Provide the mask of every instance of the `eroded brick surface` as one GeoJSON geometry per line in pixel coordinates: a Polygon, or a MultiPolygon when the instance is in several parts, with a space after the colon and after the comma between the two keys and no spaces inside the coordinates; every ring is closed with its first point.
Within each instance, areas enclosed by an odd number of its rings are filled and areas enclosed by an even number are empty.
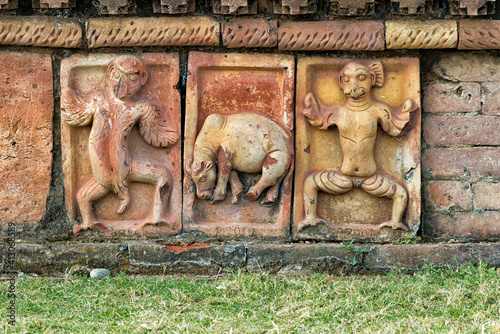
{"type": "Polygon", "coordinates": [[[270,47],[275,47],[277,44],[277,21],[275,20],[258,19],[236,18],[229,22],[224,22],[221,24],[222,34],[222,41],[224,46],[230,48],[270,47]]]}
{"type": "Polygon", "coordinates": [[[423,14],[425,10],[425,0],[394,0],[396,1],[391,1],[391,3],[393,7],[393,12],[394,12],[401,15],[408,15],[423,14]]]}
{"type": "Polygon", "coordinates": [[[424,138],[427,144],[432,145],[455,145],[459,144],[470,145],[500,145],[500,137],[499,133],[500,125],[500,117],[496,116],[483,116],[481,115],[469,117],[428,115],[424,118],[423,127],[424,138]]]}
{"type": "Polygon", "coordinates": [[[66,8],[75,7],[76,5],[76,0],[34,0],[32,1],[33,5],[33,8],[66,8]]]}
{"type": "Polygon", "coordinates": [[[422,166],[424,173],[430,176],[459,177],[500,175],[500,159],[498,159],[500,152],[500,148],[496,147],[466,147],[464,148],[430,148],[424,151],[423,155],[424,157],[422,166]]]}
{"type": "Polygon", "coordinates": [[[425,198],[429,208],[434,211],[445,211],[449,210],[454,211],[470,211],[472,207],[472,193],[470,183],[461,181],[430,181],[425,186],[425,198]]]}
{"type": "Polygon", "coordinates": [[[452,81],[457,83],[470,81],[477,82],[497,82],[500,75],[500,58],[493,54],[479,53],[454,52],[436,56],[438,57],[433,58],[431,70],[428,75],[433,76],[435,75],[442,79],[452,81]]]}
{"type": "Polygon", "coordinates": [[[464,50],[498,49],[500,48],[500,21],[496,20],[459,20],[460,30],[460,36],[458,48],[464,50]]]}
{"type": "Polygon", "coordinates": [[[423,225],[423,230],[426,235],[432,237],[463,240],[494,240],[500,238],[500,211],[485,211],[483,212],[457,212],[452,215],[439,213],[426,216],[423,225]]]}
{"type": "Polygon", "coordinates": [[[1,0],[0,3],[0,8],[1,10],[5,10],[16,9],[18,6],[18,0],[1,0]]]}
{"type": "Polygon", "coordinates": [[[492,14],[495,12],[495,0],[450,0],[450,11],[452,15],[458,15],[479,16],[483,15],[492,14]]]}
{"type": "Polygon", "coordinates": [[[480,85],[477,83],[432,83],[427,85],[424,89],[423,108],[424,112],[430,113],[449,112],[476,112],[481,110],[481,102],[480,85]]]}
{"type": "Polygon", "coordinates": [[[500,115],[500,82],[488,82],[482,84],[483,113],[490,115],[500,115]]]}
{"type": "Polygon", "coordinates": [[[195,11],[195,0],[154,0],[153,3],[154,13],[178,14],[185,13],[190,13],[195,11]]]}
{"type": "Polygon", "coordinates": [[[102,14],[118,15],[125,14],[132,14],[136,12],[135,7],[135,0],[97,0],[100,5],[99,12],[102,14]]]}
{"type": "Polygon", "coordinates": [[[385,21],[386,45],[388,49],[428,49],[451,48],[455,48],[458,40],[457,25],[456,21],[444,21],[437,20],[433,21],[385,21]]]}
{"type": "Polygon", "coordinates": [[[474,208],[477,210],[500,210],[500,183],[493,183],[481,181],[473,185],[474,195],[474,208]]]}
{"type": "Polygon", "coordinates": [[[46,210],[46,201],[48,197],[51,177],[52,149],[53,86],[52,79],[52,65],[50,55],[45,54],[0,52],[0,71],[2,79],[0,83],[0,181],[0,224],[5,224],[9,222],[26,222],[36,224],[43,216],[46,210]]]}
{"type": "Polygon", "coordinates": [[[292,15],[307,14],[311,14],[316,12],[317,8],[317,4],[316,0],[274,0],[274,14],[288,14],[292,15]]]}
{"type": "Polygon", "coordinates": [[[364,15],[373,14],[375,8],[376,0],[364,0],[360,1],[356,0],[329,0],[329,7],[330,13],[334,15],[347,16],[360,16],[364,15]]]}
{"type": "Polygon", "coordinates": [[[257,14],[257,0],[214,0],[212,4],[214,13],[223,14],[257,14]]]}

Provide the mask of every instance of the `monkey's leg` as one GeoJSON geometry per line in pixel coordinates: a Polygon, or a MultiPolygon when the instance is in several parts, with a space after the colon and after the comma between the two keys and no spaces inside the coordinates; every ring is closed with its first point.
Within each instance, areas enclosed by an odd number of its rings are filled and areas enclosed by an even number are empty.
{"type": "Polygon", "coordinates": [[[401,222],[407,203],[407,191],[403,186],[388,176],[385,176],[381,174],[376,174],[362,182],[361,188],[371,195],[378,197],[387,197],[393,199],[392,214],[391,219],[382,223],[379,227],[380,228],[387,226],[397,229],[407,230],[407,227],[401,222]]]}
{"type": "Polygon", "coordinates": [[[322,219],[317,217],[317,196],[319,190],[333,194],[342,194],[351,190],[353,186],[352,181],[350,178],[337,171],[320,171],[309,174],[304,182],[304,202],[306,214],[306,220],[301,222],[298,227],[298,231],[308,226],[314,226],[320,223],[327,223],[322,219]]]}
{"type": "Polygon", "coordinates": [[[97,200],[105,195],[109,192],[109,189],[101,185],[93,178],[87,182],[78,190],[77,195],[77,202],[79,206],[82,217],[82,225],[76,228],[79,230],[84,230],[90,228],[96,224],[96,219],[92,209],[92,202],[97,200]]]}
{"type": "Polygon", "coordinates": [[[275,185],[277,179],[286,173],[290,158],[288,153],[279,150],[268,153],[263,162],[262,173],[261,177],[257,183],[250,188],[245,196],[246,200],[252,201],[256,200],[261,194],[263,190],[271,186],[275,185]]]}
{"type": "Polygon", "coordinates": [[[236,171],[232,170],[229,176],[229,182],[231,187],[232,197],[232,203],[235,204],[239,202],[239,198],[240,198],[243,192],[243,185],[240,180],[236,171]]]}
{"type": "MultiPolygon", "coordinates": [[[[155,163],[144,161],[134,161],[132,164],[131,172],[129,176],[129,180],[138,182],[151,183],[155,185],[155,192],[152,216],[153,224],[163,222],[162,215],[164,205],[166,204],[170,195],[172,183],[172,177],[170,171],[165,166],[155,163]]],[[[145,222],[141,227],[147,224],[149,222],[145,222]]]]}

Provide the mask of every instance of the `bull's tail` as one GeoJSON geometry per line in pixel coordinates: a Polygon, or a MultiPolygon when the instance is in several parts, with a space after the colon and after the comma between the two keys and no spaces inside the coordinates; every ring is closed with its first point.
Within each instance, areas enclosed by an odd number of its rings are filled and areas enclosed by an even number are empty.
{"type": "Polygon", "coordinates": [[[293,176],[294,168],[294,155],[291,155],[291,160],[289,168],[287,173],[284,179],[282,184],[284,193],[287,194],[291,193],[292,184],[291,180],[293,176]]]}

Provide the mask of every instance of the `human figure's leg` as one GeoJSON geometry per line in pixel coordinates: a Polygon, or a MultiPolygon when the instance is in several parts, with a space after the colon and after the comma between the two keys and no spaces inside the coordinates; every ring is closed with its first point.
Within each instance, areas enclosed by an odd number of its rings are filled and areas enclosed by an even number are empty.
{"type": "Polygon", "coordinates": [[[101,198],[106,195],[109,191],[109,189],[101,185],[92,177],[89,181],[88,181],[78,190],[77,195],[77,202],[79,206],[82,219],[82,225],[76,228],[79,230],[91,228],[91,227],[96,224],[96,219],[92,209],[92,202],[97,200],[101,198]]]}
{"type": "Polygon", "coordinates": [[[407,230],[406,226],[401,222],[407,203],[407,192],[403,185],[397,182],[392,178],[386,175],[376,174],[362,182],[361,188],[371,195],[378,197],[385,197],[393,199],[392,214],[391,219],[382,223],[379,227],[380,228],[387,226],[396,229],[400,229],[407,230]]]}

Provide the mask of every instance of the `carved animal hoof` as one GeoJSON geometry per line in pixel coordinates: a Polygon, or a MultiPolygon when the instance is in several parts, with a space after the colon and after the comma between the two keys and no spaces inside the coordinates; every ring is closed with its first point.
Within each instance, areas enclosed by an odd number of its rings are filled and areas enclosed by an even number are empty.
{"type": "Polygon", "coordinates": [[[239,203],[240,197],[242,196],[242,192],[237,193],[239,194],[233,194],[232,197],[232,204],[236,204],[239,203]]]}
{"type": "Polygon", "coordinates": [[[212,197],[212,202],[220,202],[225,200],[226,195],[224,194],[214,194],[213,199],[212,197]]]}
{"type": "Polygon", "coordinates": [[[381,223],[379,227],[378,228],[380,229],[384,227],[389,227],[393,229],[394,230],[400,229],[406,231],[408,230],[406,226],[399,222],[395,221],[386,221],[382,223],[381,223]]]}
{"type": "Polygon", "coordinates": [[[254,201],[259,197],[258,195],[250,191],[245,194],[244,198],[249,201],[254,201]]]}
{"type": "Polygon", "coordinates": [[[316,219],[305,220],[300,223],[297,229],[297,231],[301,231],[303,229],[307,227],[317,226],[319,224],[323,224],[327,225],[327,223],[324,219],[318,218],[314,218],[316,219]]]}
{"type": "Polygon", "coordinates": [[[120,201],[120,203],[117,209],[117,214],[122,214],[126,208],[128,204],[128,200],[127,202],[123,201],[120,201]]]}

